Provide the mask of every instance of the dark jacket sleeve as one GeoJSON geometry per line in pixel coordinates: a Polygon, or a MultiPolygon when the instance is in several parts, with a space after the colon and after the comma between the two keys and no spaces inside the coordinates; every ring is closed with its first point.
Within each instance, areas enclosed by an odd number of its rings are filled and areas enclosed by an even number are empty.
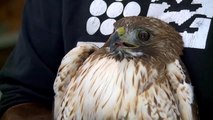
{"type": "Polygon", "coordinates": [[[15,48],[11,54],[2,70],[0,72],[0,90],[1,94],[0,99],[0,117],[8,108],[21,103],[30,102],[36,102],[44,104],[51,106],[53,99],[54,94],[53,89],[53,84],[57,70],[64,53],[63,47],[63,43],[61,25],[61,0],[26,0],[23,17],[23,21],[19,39],[17,44],[15,48]]]}

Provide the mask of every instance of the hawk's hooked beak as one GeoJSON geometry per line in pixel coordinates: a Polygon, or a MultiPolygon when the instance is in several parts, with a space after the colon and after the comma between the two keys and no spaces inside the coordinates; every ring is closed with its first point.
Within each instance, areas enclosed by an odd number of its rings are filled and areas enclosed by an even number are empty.
{"type": "Polygon", "coordinates": [[[111,37],[110,47],[110,51],[113,51],[119,48],[133,48],[138,47],[132,43],[130,37],[129,39],[126,33],[126,31],[124,27],[119,27],[111,37]]]}

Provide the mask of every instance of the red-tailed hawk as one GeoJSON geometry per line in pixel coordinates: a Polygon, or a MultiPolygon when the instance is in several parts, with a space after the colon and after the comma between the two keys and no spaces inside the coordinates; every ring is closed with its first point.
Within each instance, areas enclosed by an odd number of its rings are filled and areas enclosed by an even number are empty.
{"type": "Polygon", "coordinates": [[[97,46],[90,44],[81,45],[73,49],[64,57],[60,66],[58,72],[54,85],[55,99],[54,118],[58,120],[85,119],[91,120],[112,119],[127,119],[132,120],[136,119],[151,120],[163,119],[174,120],[192,120],[197,119],[197,114],[196,105],[194,102],[193,88],[189,78],[180,59],[180,55],[182,54],[183,44],[182,37],[171,26],[164,22],[155,18],[134,16],[135,17],[126,17],[119,20],[114,24],[115,28],[115,32],[110,37],[103,47],[99,48],[97,46]]]}

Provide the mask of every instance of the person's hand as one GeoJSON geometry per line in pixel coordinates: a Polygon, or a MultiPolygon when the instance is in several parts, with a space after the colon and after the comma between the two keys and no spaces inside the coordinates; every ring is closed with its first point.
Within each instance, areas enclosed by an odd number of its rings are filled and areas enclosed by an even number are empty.
{"type": "Polygon", "coordinates": [[[22,103],[24,104],[19,104],[12,107],[7,110],[3,115],[1,119],[2,120],[51,120],[53,119],[52,114],[52,110],[51,110],[46,107],[41,105],[42,104],[32,103],[22,103]]]}

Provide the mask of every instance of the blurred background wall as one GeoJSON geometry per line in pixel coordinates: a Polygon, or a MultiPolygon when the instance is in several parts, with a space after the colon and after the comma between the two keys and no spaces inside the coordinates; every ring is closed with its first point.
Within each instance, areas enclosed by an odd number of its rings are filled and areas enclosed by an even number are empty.
{"type": "Polygon", "coordinates": [[[15,45],[17,40],[18,40],[18,35],[20,30],[22,15],[24,4],[24,0],[0,0],[0,70],[11,52],[15,45]]]}

